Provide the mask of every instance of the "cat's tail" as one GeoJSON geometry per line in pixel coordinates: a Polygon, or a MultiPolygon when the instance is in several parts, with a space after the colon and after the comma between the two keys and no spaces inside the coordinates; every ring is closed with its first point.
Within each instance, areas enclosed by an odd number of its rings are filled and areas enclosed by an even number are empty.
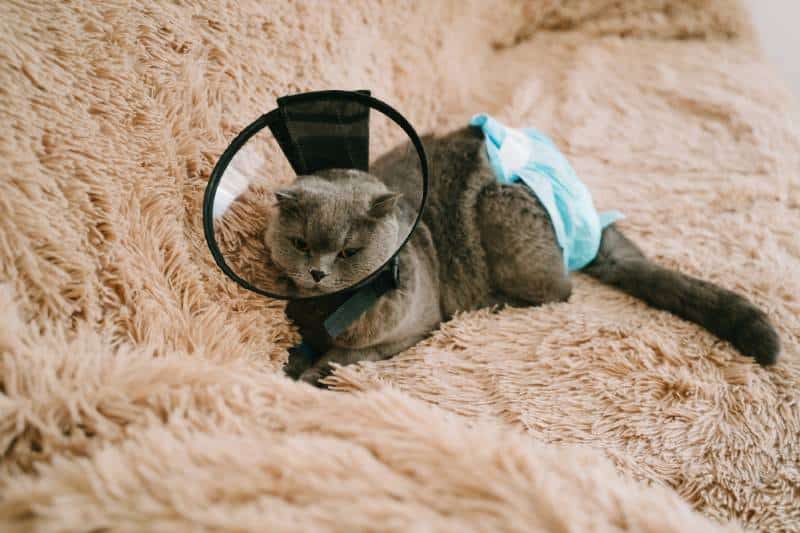
{"type": "Polygon", "coordinates": [[[762,365],[775,364],[780,352],[780,339],[767,315],[744,297],[715,285],[660,266],[647,259],[641,251],[618,230],[613,226],[608,226],[603,233],[600,249],[594,261],[585,267],[583,271],[595,278],[644,301],[653,307],[671,312],[680,317],[702,326],[720,338],[731,342],[741,353],[753,357],[762,365]]]}

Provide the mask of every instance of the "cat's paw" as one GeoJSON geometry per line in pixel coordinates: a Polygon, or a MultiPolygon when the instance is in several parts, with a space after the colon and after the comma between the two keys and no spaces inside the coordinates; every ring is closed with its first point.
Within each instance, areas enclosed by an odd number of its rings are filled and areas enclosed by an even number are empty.
{"type": "Polygon", "coordinates": [[[768,366],[776,363],[781,350],[780,341],[778,334],[766,314],[757,309],[753,309],[737,326],[731,341],[736,348],[743,354],[752,357],[762,366],[768,366]]]}
{"type": "Polygon", "coordinates": [[[316,365],[303,372],[300,376],[299,381],[308,383],[319,388],[327,388],[324,384],[320,383],[320,381],[331,374],[333,370],[329,364],[325,363],[326,364],[316,365]]]}
{"type": "Polygon", "coordinates": [[[287,360],[283,367],[283,372],[289,377],[296,380],[306,371],[311,368],[314,363],[314,359],[307,353],[295,347],[293,347],[288,350],[289,355],[287,360]]]}

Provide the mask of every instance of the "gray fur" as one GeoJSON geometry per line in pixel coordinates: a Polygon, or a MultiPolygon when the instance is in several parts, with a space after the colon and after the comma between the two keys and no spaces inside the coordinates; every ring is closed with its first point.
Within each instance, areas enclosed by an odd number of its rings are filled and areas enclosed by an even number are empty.
{"type": "Polygon", "coordinates": [[[276,193],[279,210],[277,223],[270,224],[264,236],[265,244],[274,262],[291,281],[303,297],[333,292],[350,286],[362,280],[390,258],[407,231],[400,233],[403,226],[397,206],[399,195],[388,190],[384,184],[368,174],[355,170],[334,169],[298,179],[291,187],[276,193]],[[358,253],[349,258],[337,257],[338,253],[348,249],[359,249],[358,253]],[[298,249],[293,240],[301,240],[309,250],[298,249]],[[314,279],[313,271],[325,276],[318,280],[314,279]]]}
{"type": "MultiPolygon", "coordinates": [[[[430,158],[431,176],[428,205],[420,225],[400,254],[401,286],[383,296],[378,303],[340,336],[315,346],[326,353],[319,361],[291,362],[293,376],[315,384],[330,371],[329,363],[347,364],[388,358],[418,342],[455,313],[499,304],[534,305],[567,300],[572,288],[549,217],[535,196],[522,186],[497,184],[484,153],[482,133],[468,127],[443,137],[423,139],[430,158]]],[[[644,257],[613,225],[604,231],[600,253],[584,271],[600,280],[703,326],[763,364],[774,363],[780,350],[778,336],[764,313],[742,297],[714,285],[659,267],[644,257]]],[[[319,338],[319,319],[341,302],[341,297],[324,297],[290,302],[286,311],[304,336],[319,338]]],[[[415,192],[402,190],[410,180],[404,178],[404,170],[414,165],[412,154],[403,146],[373,164],[373,173],[380,176],[388,190],[399,191],[407,198],[415,192]]],[[[410,213],[407,203],[403,212],[410,213]]]]}

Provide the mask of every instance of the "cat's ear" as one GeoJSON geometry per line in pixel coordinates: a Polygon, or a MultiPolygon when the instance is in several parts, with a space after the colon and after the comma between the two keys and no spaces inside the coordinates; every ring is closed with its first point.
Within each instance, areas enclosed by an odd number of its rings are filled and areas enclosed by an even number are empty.
{"type": "Polygon", "coordinates": [[[399,193],[384,193],[386,194],[381,194],[372,199],[368,214],[371,218],[375,218],[377,219],[382,218],[394,212],[399,200],[402,195],[399,193]]]}
{"type": "Polygon", "coordinates": [[[287,190],[277,190],[274,194],[279,210],[283,213],[288,214],[299,214],[300,210],[299,203],[299,198],[295,192],[287,190]]]}

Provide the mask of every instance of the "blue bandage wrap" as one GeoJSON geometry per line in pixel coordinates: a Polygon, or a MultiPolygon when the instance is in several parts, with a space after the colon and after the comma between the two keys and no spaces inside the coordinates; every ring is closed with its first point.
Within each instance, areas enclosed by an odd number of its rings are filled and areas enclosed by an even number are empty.
{"type": "Polygon", "coordinates": [[[515,129],[505,126],[487,114],[478,114],[471,119],[470,124],[479,127],[484,134],[488,158],[498,182],[508,184],[523,183],[535,194],[550,216],[558,242],[561,247],[566,268],[571,271],[578,270],[590,263],[596,256],[599,249],[603,228],[624,217],[619,211],[610,211],[598,214],[594,207],[590,192],[580,180],[567,160],[547,136],[532,128],[515,129]]]}

